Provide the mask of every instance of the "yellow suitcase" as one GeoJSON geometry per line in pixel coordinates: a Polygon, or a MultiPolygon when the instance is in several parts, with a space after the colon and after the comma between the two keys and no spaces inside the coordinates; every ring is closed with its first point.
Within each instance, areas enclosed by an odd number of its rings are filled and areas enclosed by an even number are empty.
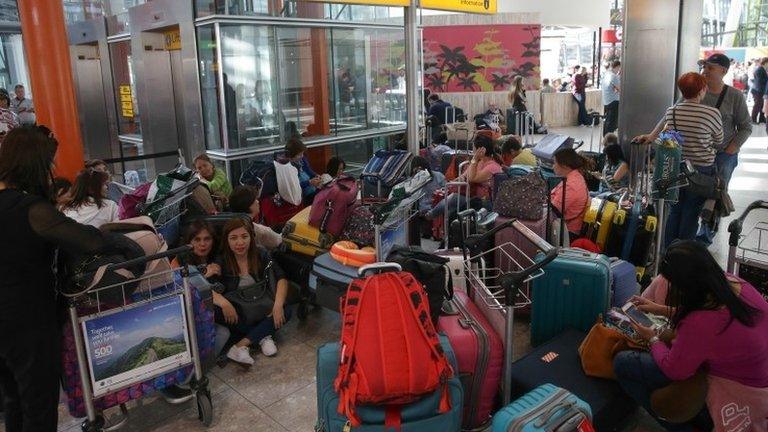
{"type": "Polygon", "coordinates": [[[334,242],[333,236],[326,233],[321,233],[319,229],[309,225],[309,217],[312,206],[308,206],[297,214],[286,223],[282,232],[283,242],[287,251],[314,257],[327,253],[334,242]]]}
{"type": "Polygon", "coordinates": [[[617,203],[606,199],[594,197],[591,201],[590,206],[584,216],[584,221],[583,236],[595,242],[600,248],[604,250],[607,239],[610,233],[614,215],[618,207],[617,203]]]}

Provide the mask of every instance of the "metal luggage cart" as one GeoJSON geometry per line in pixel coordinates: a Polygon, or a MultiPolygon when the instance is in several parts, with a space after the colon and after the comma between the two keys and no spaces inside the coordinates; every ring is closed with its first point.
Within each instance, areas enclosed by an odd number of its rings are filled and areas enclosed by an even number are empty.
{"type": "MultiPolygon", "coordinates": [[[[83,292],[69,299],[69,318],[72,326],[83,400],[87,417],[81,425],[83,432],[113,431],[121,427],[128,421],[128,411],[125,404],[119,404],[122,418],[112,424],[107,424],[103,415],[95,409],[95,400],[192,365],[192,376],[189,382],[191,392],[187,397],[166,400],[174,404],[196,399],[199,420],[207,427],[212,424],[213,410],[208,380],[204,375],[199,349],[192,290],[189,280],[189,271],[186,265],[181,268],[150,274],[124,282],[83,292]],[[120,344],[119,339],[130,341],[132,332],[142,333],[161,327],[164,332],[148,332],[154,337],[146,337],[129,348],[120,344]],[[155,322],[159,320],[163,326],[149,327],[139,322],[155,322]],[[123,334],[121,329],[128,324],[139,328],[123,334]],[[103,296],[110,299],[109,306],[101,302],[103,296]],[[111,355],[119,353],[119,357],[110,359],[111,355]],[[114,298],[122,298],[122,301],[114,302],[114,298]]],[[[155,260],[190,253],[192,246],[185,246],[161,253],[108,266],[106,271],[111,272],[143,265],[155,260]]]]}
{"type": "Polygon", "coordinates": [[[503,404],[508,405],[511,401],[511,368],[513,361],[514,327],[514,310],[531,304],[531,298],[528,289],[530,282],[544,274],[543,267],[557,258],[558,250],[516,219],[512,219],[481,235],[471,235],[464,240],[465,265],[465,273],[468,280],[467,287],[472,289],[475,302],[480,308],[503,316],[504,329],[496,329],[504,339],[503,404]],[[496,233],[508,227],[516,229],[542,253],[538,256],[529,256],[516,245],[510,242],[502,244],[486,250],[483,245],[489,239],[493,239],[496,233]],[[484,262],[493,262],[493,257],[497,252],[506,257],[514,270],[503,270],[498,267],[485,267],[484,262]]]}
{"type": "Polygon", "coordinates": [[[169,245],[174,245],[178,239],[180,234],[180,219],[186,211],[185,201],[193,194],[193,190],[201,184],[198,178],[194,177],[179,188],[173,190],[165,196],[157,200],[145,204],[139,207],[139,211],[141,215],[149,216],[154,222],[158,232],[162,234],[164,238],[169,245]]]}
{"type": "Polygon", "coordinates": [[[420,189],[400,201],[392,210],[382,214],[382,207],[388,205],[387,203],[382,204],[378,211],[381,215],[377,215],[374,219],[374,232],[375,246],[378,262],[384,262],[392,247],[396,244],[410,244],[410,240],[409,236],[410,232],[409,225],[417,214],[418,204],[419,200],[424,196],[424,192],[420,189]]]}
{"type": "Polygon", "coordinates": [[[742,234],[744,222],[752,211],[760,209],[768,210],[768,201],[757,200],[751,203],[739,217],[731,222],[728,227],[729,234],[729,246],[727,268],[728,272],[745,280],[754,286],[768,300],[768,222],[762,221],[755,224],[747,234],[742,234]]]}

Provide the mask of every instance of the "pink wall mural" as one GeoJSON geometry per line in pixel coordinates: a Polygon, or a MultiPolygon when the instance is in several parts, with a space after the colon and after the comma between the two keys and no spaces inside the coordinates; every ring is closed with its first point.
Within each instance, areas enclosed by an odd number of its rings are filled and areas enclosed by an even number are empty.
{"type": "Polygon", "coordinates": [[[538,89],[540,80],[540,53],[541,25],[516,25],[437,26],[423,28],[424,62],[424,86],[432,91],[445,92],[502,91],[509,89],[510,84],[515,75],[523,75],[527,89],[538,89]]]}

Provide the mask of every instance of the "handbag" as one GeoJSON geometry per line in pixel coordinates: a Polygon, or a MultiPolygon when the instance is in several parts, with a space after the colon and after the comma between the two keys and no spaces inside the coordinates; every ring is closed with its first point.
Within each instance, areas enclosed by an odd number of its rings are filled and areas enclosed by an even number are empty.
{"type": "Polygon", "coordinates": [[[253,325],[268,317],[272,312],[274,301],[275,292],[274,287],[274,279],[271,275],[271,262],[267,267],[265,271],[266,278],[261,280],[256,281],[256,283],[224,293],[223,295],[233,306],[237,312],[239,319],[243,321],[246,325],[253,325]]]}
{"type": "Polygon", "coordinates": [[[302,203],[302,191],[299,178],[299,171],[292,163],[288,162],[282,163],[277,161],[273,161],[277,183],[277,188],[281,198],[287,202],[297,206],[302,203]]]}
{"type": "Polygon", "coordinates": [[[583,369],[586,375],[596,377],[610,379],[616,379],[613,366],[613,361],[614,357],[618,352],[633,349],[645,349],[644,345],[637,341],[631,339],[619,330],[603,323],[602,314],[583,341],[578,350],[581,360],[583,369]]]}

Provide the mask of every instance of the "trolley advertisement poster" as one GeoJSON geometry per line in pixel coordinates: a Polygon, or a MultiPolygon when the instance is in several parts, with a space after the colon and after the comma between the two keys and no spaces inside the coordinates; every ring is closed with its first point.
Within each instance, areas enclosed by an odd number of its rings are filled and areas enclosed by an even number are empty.
{"type": "Polygon", "coordinates": [[[186,321],[183,297],[179,295],[140,304],[109,315],[95,317],[82,323],[84,336],[94,393],[96,397],[174,369],[191,362],[191,358],[186,321]]]}

